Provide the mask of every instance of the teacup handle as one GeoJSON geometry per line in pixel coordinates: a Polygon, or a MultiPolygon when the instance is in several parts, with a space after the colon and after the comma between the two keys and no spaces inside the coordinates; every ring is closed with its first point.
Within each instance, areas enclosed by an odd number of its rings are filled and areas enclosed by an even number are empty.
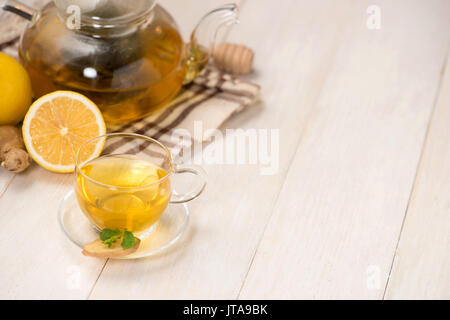
{"type": "Polygon", "coordinates": [[[199,181],[199,182],[196,188],[184,194],[178,194],[174,192],[171,198],[170,203],[175,204],[185,203],[193,200],[200,196],[206,187],[207,181],[206,179],[207,175],[203,168],[195,165],[178,165],[176,169],[175,174],[179,174],[188,173],[195,175],[199,181]]]}

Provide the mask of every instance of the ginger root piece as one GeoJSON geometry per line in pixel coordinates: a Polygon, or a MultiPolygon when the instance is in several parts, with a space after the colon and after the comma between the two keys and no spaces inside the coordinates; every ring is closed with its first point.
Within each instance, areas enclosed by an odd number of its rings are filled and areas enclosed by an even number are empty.
{"type": "Polygon", "coordinates": [[[119,241],[113,244],[111,248],[104,244],[102,240],[97,240],[90,243],[84,246],[82,253],[83,255],[92,257],[105,259],[106,258],[115,258],[124,257],[134,253],[138,250],[141,240],[135,237],[135,244],[132,248],[126,249],[122,248],[119,241]]]}
{"type": "Polygon", "coordinates": [[[253,50],[249,48],[244,46],[231,43],[222,43],[215,48],[213,54],[214,61],[217,67],[222,70],[229,73],[238,74],[247,74],[251,72],[253,67],[254,54],[253,50]]]}
{"type": "Polygon", "coordinates": [[[14,126],[0,126],[0,165],[6,169],[12,172],[17,173],[23,172],[31,163],[30,158],[25,148],[25,147],[20,129],[14,126]]]}

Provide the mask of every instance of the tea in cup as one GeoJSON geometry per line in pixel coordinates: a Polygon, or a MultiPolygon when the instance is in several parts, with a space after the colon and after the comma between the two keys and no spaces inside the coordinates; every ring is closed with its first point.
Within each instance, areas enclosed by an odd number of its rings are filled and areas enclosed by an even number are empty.
{"type": "Polygon", "coordinates": [[[93,225],[98,229],[126,230],[133,232],[137,237],[147,235],[164,213],[169,203],[184,203],[192,200],[200,195],[206,186],[206,174],[201,168],[194,166],[186,166],[175,168],[170,151],[167,147],[158,141],[142,135],[125,133],[116,133],[97,137],[85,143],[78,151],[76,165],[76,195],[80,208],[93,225]],[[193,191],[183,195],[173,193],[171,181],[172,175],[180,173],[189,173],[194,174],[201,180],[193,191]],[[79,163],[79,158],[93,148],[98,148],[99,144],[104,145],[103,152],[99,157],[79,163]]]}

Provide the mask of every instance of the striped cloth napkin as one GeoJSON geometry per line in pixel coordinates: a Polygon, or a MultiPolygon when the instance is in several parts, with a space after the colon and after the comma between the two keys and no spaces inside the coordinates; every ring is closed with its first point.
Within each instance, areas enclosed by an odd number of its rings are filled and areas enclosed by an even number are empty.
{"type": "MultiPolygon", "coordinates": [[[[128,132],[141,134],[157,139],[169,147],[176,156],[180,149],[171,139],[174,130],[183,129],[188,131],[194,142],[202,143],[209,140],[212,129],[219,129],[228,118],[256,102],[259,98],[260,89],[258,85],[221,72],[211,64],[196,78],[194,82],[184,87],[175,99],[165,107],[144,119],[121,126],[114,126],[107,129],[111,132],[128,132]],[[194,135],[195,122],[202,123],[202,136],[194,135]]],[[[17,58],[17,51],[20,34],[24,27],[24,23],[9,13],[0,13],[0,51],[17,58]],[[13,20],[17,27],[10,27],[13,20]]],[[[117,146],[122,149],[127,146],[117,146]]]]}
{"type": "Polygon", "coordinates": [[[121,126],[111,126],[108,131],[115,132],[128,132],[146,135],[158,140],[170,148],[175,155],[180,151],[171,138],[175,130],[183,129],[195,142],[203,143],[210,140],[213,129],[219,129],[228,118],[259,100],[260,87],[253,83],[245,81],[219,71],[214,66],[210,66],[197,77],[194,82],[184,87],[175,99],[165,107],[144,119],[121,126]],[[196,122],[201,124],[202,132],[200,136],[194,132],[196,122]]]}

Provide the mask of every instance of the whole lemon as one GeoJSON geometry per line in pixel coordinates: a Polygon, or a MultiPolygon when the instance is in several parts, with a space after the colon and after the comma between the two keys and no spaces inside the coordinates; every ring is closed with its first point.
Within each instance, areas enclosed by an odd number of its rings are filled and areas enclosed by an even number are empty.
{"type": "Polygon", "coordinates": [[[31,104],[32,98],[32,91],[31,82],[28,74],[21,64],[11,57],[0,52],[0,125],[14,125],[23,120],[31,104]]]}

